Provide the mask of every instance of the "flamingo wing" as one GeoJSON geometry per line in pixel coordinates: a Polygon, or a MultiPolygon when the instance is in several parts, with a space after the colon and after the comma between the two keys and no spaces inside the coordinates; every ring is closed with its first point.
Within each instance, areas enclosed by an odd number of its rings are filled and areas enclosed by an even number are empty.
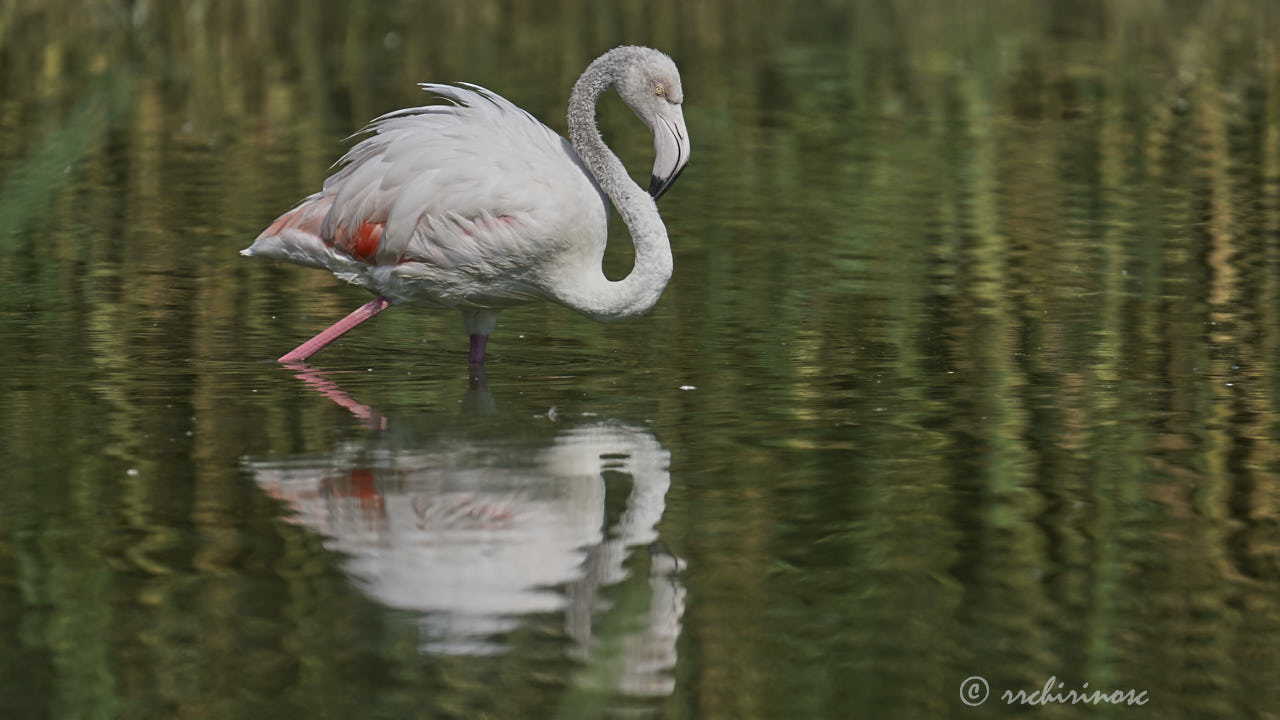
{"type": "Polygon", "coordinates": [[[368,134],[342,157],[322,189],[273,222],[244,253],[265,255],[329,269],[341,278],[402,299],[428,300],[448,305],[485,307],[537,297],[538,270],[575,243],[603,244],[608,202],[567,141],[506,99],[477,86],[425,84],[421,87],[451,102],[399,110],[377,118],[361,132],[368,134]]]}

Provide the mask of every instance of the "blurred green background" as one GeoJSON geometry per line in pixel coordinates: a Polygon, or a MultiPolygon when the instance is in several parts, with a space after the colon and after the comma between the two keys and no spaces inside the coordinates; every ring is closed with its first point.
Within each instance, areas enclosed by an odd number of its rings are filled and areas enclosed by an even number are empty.
{"type": "MultiPolygon", "coordinates": [[[[1280,706],[1280,486],[1280,5],[1264,0],[753,2],[267,2],[0,0],[0,648],[0,718],[519,717],[640,715],[703,718],[1097,716],[1093,706],[1009,707],[998,694],[1045,684],[1148,690],[1148,705],[1109,711],[1163,717],[1275,717],[1280,706]],[[681,66],[693,162],[662,202],[677,270],[659,306],[645,318],[603,327],[547,304],[504,312],[490,347],[489,391],[469,390],[463,333],[455,315],[397,307],[314,358],[331,382],[390,421],[377,433],[270,361],[368,298],[321,272],[237,256],[266,224],[320,185],[350,134],[381,112],[423,102],[417,81],[472,81],[501,93],[563,133],[568,88],[594,56],[623,42],[660,47],[681,66]],[[416,614],[381,604],[344,573],[344,557],[247,470],[259,459],[370,471],[381,494],[399,487],[385,463],[346,460],[353,442],[368,458],[466,450],[527,470],[531,487],[557,473],[533,462],[572,426],[618,421],[671,454],[660,543],[685,566],[671,577],[685,594],[668,692],[637,696],[607,648],[649,613],[652,549],[629,545],[625,578],[604,582],[596,651],[577,653],[563,613],[521,614],[491,655],[460,655],[424,650],[416,614]],[[968,675],[986,676],[994,693],[981,709],[963,705],[957,689],[968,675]]],[[[599,124],[638,179],[647,176],[652,146],[642,125],[610,97],[599,124]]],[[[603,460],[596,471],[607,489],[605,528],[621,525],[632,477],[603,460]]],[[[630,267],[625,229],[614,219],[608,269],[615,278],[630,267]]],[[[456,480],[472,466],[460,460],[437,471],[456,480]]]]}

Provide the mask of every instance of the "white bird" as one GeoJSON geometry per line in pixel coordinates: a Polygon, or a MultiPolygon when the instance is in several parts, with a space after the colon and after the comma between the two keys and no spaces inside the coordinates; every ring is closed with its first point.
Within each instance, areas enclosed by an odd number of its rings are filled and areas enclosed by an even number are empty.
{"type": "Polygon", "coordinates": [[[672,275],[672,257],[666,229],[654,204],[689,162],[690,144],[682,112],[683,94],[678,69],[667,55],[649,48],[623,45],[592,61],[573,87],[567,117],[571,143],[504,98],[481,87],[426,84],[420,86],[453,103],[402,109],[377,118],[362,131],[369,134],[344,155],[322,189],[273,222],[242,254],[266,256],[325,269],[378,295],[375,299],[278,360],[299,362],[392,303],[413,302],[460,309],[470,340],[470,363],[480,365],[500,309],[535,300],[550,300],[604,322],[645,314],[657,301],[672,275]],[[648,193],[631,180],[620,160],[604,143],[596,126],[596,102],[611,85],[652,131],[656,156],[648,193]],[[624,280],[610,281],[602,272],[610,200],[623,218],[635,247],[634,267],[624,280]]]}

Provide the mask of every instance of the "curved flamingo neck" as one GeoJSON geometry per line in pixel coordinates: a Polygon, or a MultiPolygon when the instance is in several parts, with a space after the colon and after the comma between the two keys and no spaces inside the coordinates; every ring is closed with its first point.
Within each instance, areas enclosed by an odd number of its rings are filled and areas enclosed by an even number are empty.
{"type": "Polygon", "coordinates": [[[626,46],[614,49],[593,61],[576,82],[571,94],[567,119],[571,143],[587,168],[618,211],[630,233],[635,250],[634,268],[624,279],[615,282],[607,279],[598,266],[585,277],[578,275],[566,279],[557,292],[560,302],[596,320],[605,321],[617,320],[645,313],[656,303],[671,276],[673,264],[667,233],[652,197],[631,179],[621,161],[605,144],[596,125],[596,106],[601,95],[607,88],[618,84],[629,64],[635,60],[638,48],[626,46]]]}

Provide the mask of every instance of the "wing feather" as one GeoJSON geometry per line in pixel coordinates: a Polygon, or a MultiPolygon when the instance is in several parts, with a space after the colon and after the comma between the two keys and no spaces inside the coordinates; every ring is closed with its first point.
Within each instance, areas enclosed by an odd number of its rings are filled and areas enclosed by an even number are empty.
{"type": "MultiPolygon", "coordinates": [[[[469,284],[497,296],[503,284],[512,286],[511,294],[527,299],[518,276],[570,243],[582,241],[574,235],[597,235],[602,247],[608,203],[566,140],[504,97],[476,85],[424,84],[422,89],[448,102],[393,111],[378,117],[353,137],[362,138],[341,157],[322,189],[290,213],[308,221],[305,227],[282,216],[258,240],[275,231],[274,242],[263,244],[262,253],[287,241],[279,232],[288,227],[293,238],[305,231],[313,234],[336,255],[350,253],[354,237],[370,238],[365,225],[383,225],[375,252],[356,258],[374,266],[399,266],[397,278],[416,273],[424,279],[422,294],[442,294],[446,291],[429,287],[428,279],[461,295],[469,284]]],[[[352,265],[340,262],[341,276],[352,280],[352,265]]],[[[371,266],[369,279],[354,280],[373,287],[376,273],[371,266]]],[[[314,243],[307,248],[308,257],[318,257],[314,243]]]]}

